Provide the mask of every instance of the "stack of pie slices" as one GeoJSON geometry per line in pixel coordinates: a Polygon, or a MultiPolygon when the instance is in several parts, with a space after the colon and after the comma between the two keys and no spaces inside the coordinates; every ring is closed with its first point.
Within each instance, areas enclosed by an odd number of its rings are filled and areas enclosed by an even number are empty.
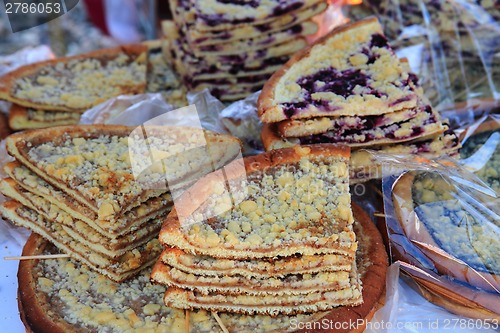
{"type": "Polygon", "coordinates": [[[226,101],[238,100],[260,89],[273,72],[288,60],[290,56],[307,45],[306,36],[317,32],[317,25],[311,18],[327,8],[326,2],[317,0],[294,0],[290,1],[264,0],[230,2],[211,0],[170,0],[170,6],[173,10],[174,22],[169,21],[163,22],[163,31],[166,38],[166,55],[173,63],[188,89],[195,90],[209,89],[214,96],[226,101]]]}
{"type": "Polygon", "coordinates": [[[373,161],[359,149],[366,148],[376,149],[394,153],[417,153],[431,157],[446,154],[455,155],[459,146],[456,136],[441,120],[439,114],[433,109],[420,88],[416,76],[410,72],[407,63],[398,59],[389,45],[376,18],[368,18],[336,29],[310,47],[297,53],[266,82],[258,102],[259,116],[265,124],[262,134],[262,140],[267,150],[299,144],[324,143],[340,143],[352,146],[351,178],[355,181],[380,175],[378,168],[372,167],[373,161]]]}
{"type": "Polygon", "coordinates": [[[326,144],[281,149],[243,159],[244,171],[240,171],[241,161],[235,161],[224,168],[224,178],[217,172],[204,177],[181,196],[163,226],[159,238],[165,249],[153,269],[152,280],[168,286],[164,299],[167,306],[185,309],[195,308],[213,311],[269,315],[306,313],[327,310],[340,306],[354,306],[362,304],[363,299],[356,261],[357,240],[354,231],[349,189],[348,172],[349,148],[326,144]],[[230,188],[229,195],[224,189],[230,188]]]}
{"type": "Polygon", "coordinates": [[[11,199],[0,206],[2,216],[18,225],[26,227],[46,238],[64,252],[98,272],[116,281],[121,281],[132,276],[155,261],[162,250],[157,238],[162,223],[172,208],[174,191],[180,191],[199,177],[223,165],[239,154],[239,141],[231,137],[189,128],[175,127],[140,127],[136,129],[123,126],[96,125],[57,127],[14,134],[7,138],[7,150],[16,160],[7,164],[5,170],[9,177],[0,181],[0,191],[11,199]],[[172,157],[179,162],[178,167],[171,162],[172,157]]]}

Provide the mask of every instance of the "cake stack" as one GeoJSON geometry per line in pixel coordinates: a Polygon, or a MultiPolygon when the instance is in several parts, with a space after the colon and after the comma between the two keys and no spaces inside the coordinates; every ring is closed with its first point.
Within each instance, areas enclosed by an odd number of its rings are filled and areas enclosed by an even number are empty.
{"type": "Polygon", "coordinates": [[[263,0],[238,2],[194,0],[170,0],[170,5],[173,10],[174,22],[167,21],[163,22],[163,31],[166,38],[165,53],[183,79],[188,90],[200,90],[207,88],[216,96],[222,100],[229,101],[240,99],[260,89],[273,72],[288,60],[291,55],[307,45],[306,36],[317,32],[317,25],[310,19],[326,9],[326,2],[322,0],[295,0],[291,1],[263,0]]]}
{"type": "Polygon", "coordinates": [[[259,116],[265,124],[262,134],[263,143],[267,150],[299,144],[324,143],[336,143],[347,144],[353,148],[352,177],[354,181],[380,176],[377,166],[359,150],[363,147],[391,152],[421,153],[429,157],[456,153],[458,146],[457,138],[441,120],[439,114],[435,112],[419,87],[417,77],[409,72],[407,64],[398,60],[383,34],[381,26],[374,17],[337,28],[309,48],[298,53],[266,83],[258,101],[259,116]]]}
{"type": "Polygon", "coordinates": [[[239,154],[239,142],[231,137],[185,128],[156,128],[145,131],[148,135],[145,140],[141,127],[139,132],[124,126],[70,126],[12,134],[7,140],[7,151],[17,160],[6,165],[5,170],[9,177],[0,181],[0,191],[12,200],[0,205],[0,213],[7,219],[18,225],[26,227],[46,238],[67,254],[115,281],[121,281],[134,275],[144,268],[154,263],[161,251],[157,238],[161,225],[172,207],[171,191],[180,189],[196,178],[222,165],[239,154]],[[175,157],[182,167],[176,168],[171,161],[163,165],[160,159],[175,157]],[[187,148],[192,163],[182,163],[182,155],[178,154],[187,148]],[[200,142],[206,142],[210,157],[205,150],[192,151],[199,146],[200,142]]]}
{"type": "Polygon", "coordinates": [[[232,170],[236,163],[225,167],[226,180],[232,196],[224,196],[224,179],[216,173],[210,174],[195,184],[179,200],[163,226],[159,239],[166,247],[153,269],[152,280],[168,286],[164,304],[177,308],[269,315],[305,313],[326,310],[339,306],[353,306],[363,303],[360,283],[355,261],[357,245],[350,202],[348,172],[349,148],[325,144],[282,149],[244,159],[246,174],[232,170]],[[182,217],[178,212],[180,207],[184,213],[182,217]]]}

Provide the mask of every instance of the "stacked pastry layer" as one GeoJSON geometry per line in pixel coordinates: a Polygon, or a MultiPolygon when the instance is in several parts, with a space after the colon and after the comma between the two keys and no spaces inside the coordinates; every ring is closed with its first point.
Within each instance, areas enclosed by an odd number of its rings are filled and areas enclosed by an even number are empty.
{"type": "Polygon", "coordinates": [[[157,238],[162,223],[172,206],[171,190],[181,188],[192,181],[190,177],[198,177],[225,163],[239,153],[239,142],[231,137],[217,135],[187,128],[153,128],[146,131],[147,135],[124,126],[69,126],[14,134],[7,139],[7,150],[17,160],[6,165],[5,170],[9,177],[0,182],[0,191],[11,199],[0,206],[0,211],[3,216],[14,223],[28,228],[49,240],[66,253],[100,273],[116,281],[122,281],[155,262],[161,250],[157,238]],[[189,152],[193,162],[176,168],[171,161],[164,167],[159,159],[174,156],[180,164],[183,155],[177,155],[184,150],[198,147],[200,143],[205,141],[213,159],[207,157],[205,152],[189,152]]]}
{"type": "Polygon", "coordinates": [[[347,164],[349,159],[349,148],[325,144],[283,149],[243,159],[247,171],[237,170],[242,161],[224,167],[226,178],[216,173],[209,175],[198,182],[179,200],[163,226],[159,239],[166,247],[153,269],[152,280],[168,286],[165,296],[165,305],[185,309],[197,308],[214,311],[222,311],[251,314],[292,314],[327,310],[339,306],[360,305],[363,300],[355,260],[357,244],[353,228],[353,216],[351,212],[347,164]],[[224,192],[225,181],[231,190],[230,194],[224,192]]]}
{"type": "Polygon", "coordinates": [[[26,66],[0,78],[6,85],[0,92],[0,98],[14,102],[9,113],[9,126],[15,130],[44,128],[55,126],[78,124],[82,113],[88,109],[113,97],[124,94],[137,94],[147,92],[160,92],[170,104],[181,107],[186,105],[184,88],[163,56],[161,41],[150,41],[140,44],[92,52],[73,57],[67,57],[26,66]]]}
{"type": "MultiPolygon", "coordinates": [[[[407,64],[398,60],[382,32],[382,28],[376,19],[371,18],[338,28],[309,48],[298,53],[267,82],[259,99],[259,116],[265,124],[261,137],[267,150],[297,144],[326,143],[343,143],[355,148],[353,155],[361,148],[370,148],[394,151],[409,151],[434,156],[446,153],[455,153],[458,147],[456,136],[448,131],[448,126],[442,123],[438,113],[434,111],[418,84],[416,76],[409,72],[407,64]]],[[[370,160],[367,165],[357,165],[365,170],[373,164],[370,160]]],[[[353,179],[366,178],[366,172],[361,176],[353,174],[353,179]]]]}
{"type": "Polygon", "coordinates": [[[272,73],[288,60],[291,55],[307,45],[305,36],[316,32],[318,26],[310,19],[325,10],[326,2],[317,0],[295,0],[286,2],[275,0],[259,0],[248,2],[233,2],[210,0],[169,0],[173,10],[174,22],[163,22],[163,28],[166,39],[166,56],[173,62],[178,73],[181,74],[186,85],[191,90],[200,90],[207,88],[220,99],[228,101],[240,99],[261,88],[272,73]]]}
{"type": "Polygon", "coordinates": [[[11,72],[1,78],[0,99],[4,99],[14,103],[9,116],[9,124],[15,130],[74,124],[78,123],[81,113],[94,106],[110,98],[123,94],[144,93],[146,85],[146,76],[147,68],[146,64],[148,47],[144,45],[131,45],[116,48],[99,50],[84,54],[45,61],[25,66],[11,72]]]}

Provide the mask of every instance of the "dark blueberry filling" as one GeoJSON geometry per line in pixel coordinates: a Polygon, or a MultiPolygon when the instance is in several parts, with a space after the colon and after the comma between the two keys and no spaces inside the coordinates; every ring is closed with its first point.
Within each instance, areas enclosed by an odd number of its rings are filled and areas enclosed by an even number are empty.
{"type": "Polygon", "coordinates": [[[266,56],[268,52],[267,49],[261,49],[263,50],[259,50],[256,52],[256,56],[259,58],[265,57],[266,56]]]}
{"type": "Polygon", "coordinates": [[[233,24],[241,24],[254,22],[254,18],[250,17],[243,18],[239,19],[229,20],[225,18],[224,18],[222,14],[214,14],[206,15],[202,14],[204,15],[199,15],[199,19],[200,17],[208,26],[212,27],[229,22],[233,24]]]}
{"type": "MultiPolygon", "coordinates": [[[[225,23],[239,24],[250,23],[254,22],[256,20],[252,17],[248,17],[237,19],[230,19],[226,18],[223,14],[209,14],[211,15],[200,14],[198,17],[204,21],[207,25],[213,27],[225,23]]],[[[279,5],[273,10],[273,14],[269,17],[278,16],[289,13],[302,7],[304,2],[300,1],[295,1],[290,3],[290,1],[281,0],[279,5]]],[[[259,6],[260,1],[256,0],[252,1],[234,0],[218,0],[218,2],[235,4],[243,6],[249,6],[255,8],[259,6]]],[[[263,31],[264,25],[255,27],[260,30],[258,31],[263,31]]]]}
{"type": "Polygon", "coordinates": [[[346,98],[354,94],[353,91],[357,86],[368,88],[367,93],[378,97],[387,96],[386,94],[370,87],[368,84],[369,77],[361,71],[357,69],[349,69],[340,72],[333,68],[323,69],[312,75],[300,78],[297,83],[304,91],[304,101],[297,103],[282,103],[285,114],[289,117],[293,116],[295,112],[305,108],[308,105],[313,105],[323,110],[331,112],[336,110],[330,108],[328,101],[322,101],[312,100],[311,94],[318,92],[331,92],[346,98]]]}
{"type": "MultiPolygon", "coordinates": [[[[378,127],[385,132],[385,138],[394,139],[396,138],[394,134],[406,121],[402,121],[384,126],[377,126],[376,124],[381,120],[383,116],[367,116],[364,124],[356,126],[346,127],[341,124],[325,133],[317,134],[298,138],[301,144],[328,143],[334,142],[349,143],[364,143],[375,140],[376,138],[375,134],[370,131],[374,128],[378,127]],[[355,139],[355,135],[359,135],[361,134],[365,135],[364,140],[355,139]],[[361,126],[362,131],[359,130],[361,126]]],[[[417,136],[423,133],[424,129],[423,126],[436,122],[435,116],[432,115],[420,125],[413,126],[411,133],[404,137],[398,137],[397,139],[409,138],[417,136]]],[[[432,113],[430,107],[426,107],[421,111],[430,114],[432,113]]]]}
{"type": "Polygon", "coordinates": [[[302,1],[298,1],[290,3],[289,1],[281,1],[281,4],[273,10],[273,14],[274,16],[278,16],[291,12],[300,8],[304,5],[302,1]]]}
{"type": "Polygon", "coordinates": [[[365,48],[362,49],[361,52],[362,53],[368,56],[368,59],[367,64],[372,64],[381,56],[378,54],[374,54],[376,53],[371,52],[371,49],[369,49],[365,47],[365,48]]]}
{"type": "Polygon", "coordinates": [[[258,43],[258,44],[263,45],[269,44],[275,41],[275,37],[271,35],[270,36],[263,40],[258,43]]]}
{"type": "Polygon", "coordinates": [[[249,6],[255,8],[259,6],[260,2],[261,1],[255,0],[251,1],[245,0],[217,0],[218,2],[226,4],[230,4],[244,6],[249,6]]]}
{"type": "Polygon", "coordinates": [[[219,51],[219,45],[204,45],[206,46],[201,46],[200,49],[202,51],[209,51],[207,52],[219,51]]]}
{"type": "Polygon", "coordinates": [[[374,47],[387,48],[388,46],[388,42],[386,38],[381,34],[376,33],[378,34],[373,34],[370,43],[370,47],[374,47]]]}
{"type": "Polygon", "coordinates": [[[301,24],[297,24],[299,25],[296,25],[290,28],[289,31],[292,34],[298,34],[302,32],[303,30],[303,28],[301,24]]]}
{"type": "Polygon", "coordinates": [[[407,86],[410,81],[414,86],[418,86],[418,82],[419,80],[417,76],[413,73],[408,73],[408,79],[407,86]]]}
{"type": "Polygon", "coordinates": [[[269,24],[259,24],[261,25],[257,25],[256,24],[255,29],[261,32],[265,32],[271,29],[271,25],[269,24]]]}
{"type": "Polygon", "coordinates": [[[404,102],[408,101],[412,99],[412,96],[407,96],[400,98],[395,101],[392,102],[388,105],[392,107],[393,106],[401,103],[404,102]]]}
{"type": "Polygon", "coordinates": [[[308,93],[323,92],[332,92],[345,98],[349,96],[353,95],[353,91],[356,86],[360,86],[367,87],[368,76],[363,73],[359,70],[348,69],[340,72],[332,68],[327,69],[323,69],[314,74],[300,78],[297,82],[301,88],[306,90],[308,93]],[[319,85],[318,82],[324,82],[324,85],[319,85]]]}

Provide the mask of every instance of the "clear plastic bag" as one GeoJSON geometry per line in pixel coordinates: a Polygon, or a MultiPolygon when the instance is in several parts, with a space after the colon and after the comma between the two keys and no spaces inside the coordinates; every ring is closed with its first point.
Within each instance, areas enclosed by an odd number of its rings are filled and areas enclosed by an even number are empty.
{"type": "Polygon", "coordinates": [[[376,15],[384,26],[384,30],[398,56],[408,58],[412,70],[420,79],[425,92],[433,104],[439,111],[452,110],[477,113],[497,109],[500,105],[500,6],[498,1],[436,0],[365,0],[364,4],[357,6],[349,6],[348,15],[351,19],[356,20],[371,15],[376,15]]]}
{"type": "Polygon", "coordinates": [[[383,178],[382,185],[386,223],[386,233],[393,261],[402,261],[401,271],[411,277],[424,297],[454,313],[480,320],[498,321],[500,317],[500,219],[500,122],[498,116],[485,117],[465,130],[460,135],[463,146],[461,160],[455,160],[445,157],[438,160],[428,160],[412,155],[390,155],[373,152],[374,159],[382,165],[383,178]]]}

